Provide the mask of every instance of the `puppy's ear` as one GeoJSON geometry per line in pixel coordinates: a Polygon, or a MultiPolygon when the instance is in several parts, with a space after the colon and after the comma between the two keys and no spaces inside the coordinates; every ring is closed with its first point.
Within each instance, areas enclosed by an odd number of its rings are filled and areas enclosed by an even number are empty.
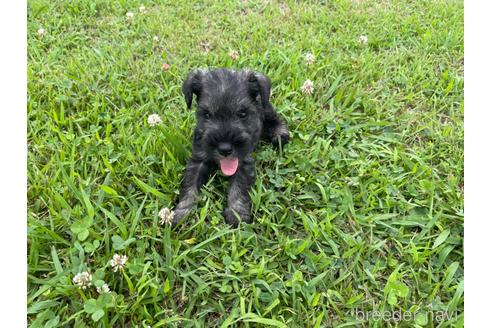
{"type": "Polygon", "coordinates": [[[199,98],[202,88],[202,82],[201,82],[203,74],[202,70],[194,70],[189,73],[187,77],[182,86],[182,91],[184,95],[188,110],[192,105],[193,93],[199,98]]]}
{"type": "Polygon", "coordinates": [[[269,102],[270,93],[271,89],[271,83],[267,76],[254,72],[250,72],[247,78],[248,87],[251,95],[254,100],[260,94],[261,102],[265,109],[269,102]]]}

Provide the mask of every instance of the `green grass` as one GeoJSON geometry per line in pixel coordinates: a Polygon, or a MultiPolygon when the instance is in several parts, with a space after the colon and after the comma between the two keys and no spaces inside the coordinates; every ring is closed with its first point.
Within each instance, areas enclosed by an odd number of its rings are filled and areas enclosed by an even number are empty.
{"type": "Polygon", "coordinates": [[[338,327],[356,326],[463,327],[463,3],[456,1],[236,1],[232,2],[119,0],[69,1],[28,0],[28,320],[32,327],[74,326],[79,327],[211,327],[215,326],[338,327]],[[281,153],[264,144],[256,151],[257,181],[251,193],[256,221],[235,230],[225,225],[221,214],[225,201],[226,180],[218,174],[205,187],[192,219],[174,231],[158,223],[158,209],[171,206],[177,196],[195,119],[193,111],[187,111],[180,89],[187,72],[196,67],[249,67],[267,74],[273,82],[273,104],[289,124],[292,141],[281,153]],[[413,311],[417,319],[406,322],[356,321],[356,309],[413,311]],[[94,286],[82,291],[71,280],[81,271],[91,271],[94,284],[107,283],[113,292],[99,297],[94,286]],[[113,272],[109,263],[114,253],[125,254],[130,258],[123,272],[113,272]],[[429,311],[448,311],[454,318],[440,323],[430,317],[429,311]],[[308,97],[299,90],[307,78],[314,82],[315,92],[308,97]],[[163,123],[153,128],[147,124],[147,115],[158,112],[163,123]],[[303,58],[308,51],[316,55],[315,65],[307,66],[303,58]],[[228,55],[231,50],[239,50],[240,58],[234,62],[228,55]],[[368,44],[358,43],[359,35],[367,35],[368,44]],[[124,18],[127,11],[135,12],[131,22],[124,18]],[[141,3],[148,7],[145,14],[138,13],[141,3]],[[168,72],[160,69],[164,61],[170,65],[168,72]],[[44,36],[36,35],[39,28],[47,30],[44,36]]]}

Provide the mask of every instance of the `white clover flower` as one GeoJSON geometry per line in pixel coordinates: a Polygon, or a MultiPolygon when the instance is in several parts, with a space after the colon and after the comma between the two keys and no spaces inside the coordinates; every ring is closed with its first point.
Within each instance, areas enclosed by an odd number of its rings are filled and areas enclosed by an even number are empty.
{"type": "Polygon", "coordinates": [[[41,37],[46,35],[46,32],[43,28],[39,28],[37,31],[38,36],[42,36],[41,37]]]}
{"type": "Polygon", "coordinates": [[[315,59],[315,58],[314,54],[310,53],[307,53],[305,57],[306,64],[308,65],[312,65],[314,63],[315,59]]]}
{"type": "Polygon", "coordinates": [[[139,12],[142,13],[146,13],[146,7],[143,5],[142,4],[139,8],[139,12]]]}
{"type": "Polygon", "coordinates": [[[158,42],[159,41],[159,37],[158,36],[154,36],[153,39],[154,42],[158,42]]]}
{"type": "Polygon", "coordinates": [[[162,122],[160,116],[157,114],[152,114],[150,115],[149,115],[147,120],[148,124],[152,127],[161,123],[162,122]]]}
{"type": "Polygon", "coordinates": [[[174,211],[172,211],[168,208],[163,208],[159,211],[158,215],[161,220],[160,219],[160,224],[162,225],[167,224],[171,225],[173,221],[174,217],[174,211]]]}
{"type": "Polygon", "coordinates": [[[233,60],[237,60],[239,57],[239,52],[235,50],[231,50],[229,53],[229,57],[233,60]]]}
{"type": "Polygon", "coordinates": [[[92,275],[88,272],[81,272],[74,276],[73,281],[73,283],[84,290],[92,285],[92,275]]]}
{"type": "Polygon", "coordinates": [[[314,89],[314,85],[312,81],[308,79],[308,80],[305,81],[301,88],[301,91],[305,94],[312,94],[314,89]]]}
{"type": "Polygon", "coordinates": [[[212,49],[212,45],[208,42],[206,41],[202,41],[199,43],[199,47],[200,49],[203,53],[207,53],[211,51],[212,49]]]}
{"type": "Polygon", "coordinates": [[[128,259],[129,258],[125,255],[120,255],[116,253],[115,253],[113,257],[110,261],[111,266],[113,267],[113,271],[115,272],[119,270],[122,271],[128,259]]]}
{"type": "Polygon", "coordinates": [[[106,293],[110,293],[110,289],[108,285],[106,283],[104,284],[100,287],[96,287],[97,292],[100,294],[106,293]]]}
{"type": "Polygon", "coordinates": [[[134,16],[133,12],[127,12],[125,16],[126,16],[126,19],[130,21],[131,20],[132,20],[134,16]]]}
{"type": "Polygon", "coordinates": [[[170,65],[167,63],[163,63],[161,67],[162,69],[162,70],[166,71],[170,69],[170,65]]]}
{"type": "Polygon", "coordinates": [[[368,42],[368,37],[364,35],[360,35],[358,39],[358,42],[362,44],[367,44],[368,42]]]}

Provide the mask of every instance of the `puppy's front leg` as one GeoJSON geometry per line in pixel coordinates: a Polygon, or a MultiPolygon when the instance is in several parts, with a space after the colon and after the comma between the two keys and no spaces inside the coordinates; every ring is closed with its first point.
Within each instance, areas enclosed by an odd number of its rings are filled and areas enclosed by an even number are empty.
{"type": "Polygon", "coordinates": [[[213,168],[213,165],[204,161],[195,159],[192,157],[187,163],[184,177],[180,193],[179,200],[174,212],[175,212],[173,223],[175,226],[190,211],[196,200],[199,191],[201,187],[208,179],[213,168]]]}
{"type": "Polygon", "coordinates": [[[272,145],[276,147],[287,144],[289,140],[289,134],[287,126],[284,121],[280,118],[279,114],[275,112],[273,107],[270,103],[265,107],[264,115],[262,137],[268,141],[272,143],[272,145]]]}
{"type": "Polygon", "coordinates": [[[251,200],[249,195],[249,191],[255,180],[255,165],[254,160],[251,156],[247,156],[240,164],[237,173],[230,178],[230,184],[228,194],[228,205],[224,212],[225,221],[235,227],[239,224],[238,216],[243,222],[252,223],[251,212],[251,200]]]}

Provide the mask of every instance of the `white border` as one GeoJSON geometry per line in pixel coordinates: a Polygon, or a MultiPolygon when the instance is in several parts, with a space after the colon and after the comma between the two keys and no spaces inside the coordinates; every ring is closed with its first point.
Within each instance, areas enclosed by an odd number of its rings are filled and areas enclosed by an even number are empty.
{"type": "Polygon", "coordinates": [[[492,4],[487,1],[470,1],[465,1],[465,154],[465,321],[467,327],[479,327],[490,321],[489,312],[492,308],[489,297],[492,293],[490,268],[492,232],[491,185],[492,181],[491,146],[492,123],[491,116],[492,105],[490,99],[492,92],[492,75],[491,64],[492,60],[490,32],[492,28],[491,20],[492,4]]]}
{"type": "Polygon", "coordinates": [[[2,10],[3,16],[0,23],[2,46],[0,66],[1,88],[0,128],[1,138],[1,191],[0,198],[2,202],[0,243],[2,270],[0,270],[0,280],[2,284],[2,292],[0,310],[0,327],[26,327],[27,263],[26,257],[27,251],[26,227],[27,197],[26,193],[27,183],[26,165],[27,161],[26,132],[27,57],[26,53],[27,5],[23,0],[2,2],[2,10]]]}

